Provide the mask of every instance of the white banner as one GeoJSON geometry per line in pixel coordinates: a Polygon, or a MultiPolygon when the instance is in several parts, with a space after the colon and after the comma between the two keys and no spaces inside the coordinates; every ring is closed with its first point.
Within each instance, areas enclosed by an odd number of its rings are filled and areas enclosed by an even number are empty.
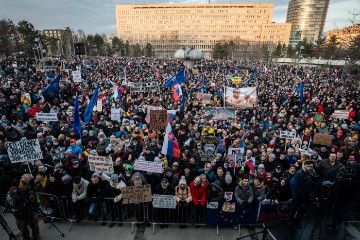
{"type": "Polygon", "coordinates": [[[82,82],[81,77],[81,72],[79,71],[72,71],[73,82],[77,82],[81,83],[82,82]]]}
{"type": "Polygon", "coordinates": [[[146,161],[142,160],[136,160],[133,167],[134,167],[134,170],[144,171],[149,172],[158,173],[162,173],[163,171],[162,163],[146,161]]]}
{"type": "Polygon", "coordinates": [[[37,112],[36,115],[36,120],[39,121],[58,121],[58,118],[56,113],[41,113],[37,112]]]}
{"type": "Polygon", "coordinates": [[[88,159],[89,166],[91,171],[106,172],[114,173],[113,162],[111,158],[112,157],[96,156],[90,156],[89,154],[88,159]]]}
{"type": "Polygon", "coordinates": [[[120,108],[111,108],[111,120],[114,121],[120,121],[120,115],[121,111],[120,108]]]}
{"type": "Polygon", "coordinates": [[[11,163],[16,163],[21,162],[32,161],[36,160],[43,159],[43,156],[38,139],[30,139],[32,140],[27,140],[8,143],[6,146],[11,163]]]}
{"type": "Polygon", "coordinates": [[[149,82],[139,83],[131,82],[131,91],[134,92],[142,92],[155,91],[159,90],[159,83],[155,81],[151,82],[149,82]]]}
{"type": "Polygon", "coordinates": [[[296,136],[296,132],[294,131],[280,131],[280,138],[285,139],[289,139],[291,140],[295,138],[296,136]]]}
{"type": "Polygon", "coordinates": [[[236,88],[226,87],[225,100],[227,106],[232,106],[242,108],[251,108],[256,106],[257,104],[257,92],[256,87],[236,88]]]}
{"type": "Polygon", "coordinates": [[[156,208],[163,208],[172,209],[176,209],[176,197],[172,195],[162,195],[154,194],[153,197],[153,207],[156,208]]]}
{"type": "Polygon", "coordinates": [[[228,161],[233,160],[235,162],[242,162],[243,158],[244,150],[245,152],[244,148],[229,148],[228,151],[227,159],[228,161]]]}
{"type": "Polygon", "coordinates": [[[97,100],[97,104],[94,108],[93,111],[102,112],[102,100],[100,99],[97,100]]]}

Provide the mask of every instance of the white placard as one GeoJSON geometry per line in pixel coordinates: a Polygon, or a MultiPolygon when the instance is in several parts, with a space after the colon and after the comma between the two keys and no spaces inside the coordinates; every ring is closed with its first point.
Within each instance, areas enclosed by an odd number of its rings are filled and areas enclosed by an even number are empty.
{"type": "Polygon", "coordinates": [[[156,208],[160,208],[175,209],[176,207],[176,197],[172,195],[162,195],[154,194],[153,197],[153,207],[156,208]]]}
{"type": "Polygon", "coordinates": [[[27,140],[8,143],[6,146],[11,163],[16,163],[20,162],[33,161],[41,159],[43,159],[43,156],[38,139],[30,139],[32,140],[27,140]]]}
{"type": "Polygon", "coordinates": [[[227,160],[230,161],[228,160],[233,160],[235,162],[242,162],[243,158],[244,150],[245,152],[244,148],[229,148],[228,151],[227,160]]]}
{"type": "Polygon", "coordinates": [[[94,108],[94,111],[101,112],[102,112],[102,100],[100,99],[97,100],[97,104],[94,108]]]}
{"type": "Polygon", "coordinates": [[[216,202],[207,202],[207,208],[210,209],[218,209],[218,204],[220,203],[216,202]]]}
{"type": "Polygon", "coordinates": [[[120,121],[120,108],[111,108],[111,120],[114,121],[120,121]]]}
{"type": "Polygon", "coordinates": [[[81,72],[79,71],[72,71],[73,82],[80,82],[81,83],[82,82],[81,77],[81,72]]]}
{"type": "Polygon", "coordinates": [[[136,82],[131,82],[131,91],[134,92],[144,92],[155,91],[159,90],[159,83],[155,81],[151,81],[153,82],[140,82],[134,83],[136,82]]]}
{"type": "Polygon", "coordinates": [[[291,140],[295,138],[296,136],[296,132],[294,131],[280,131],[280,138],[287,139],[291,139],[291,140]]]}
{"type": "Polygon", "coordinates": [[[163,171],[162,163],[140,160],[136,160],[133,167],[134,167],[134,170],[144,171],[149,172],[158,173],[162,173],[163,171]]]}
{"type": "Polygon", "coordinates": [[[58,121],[58,118],[56,113],[41,113],[37,112],[36,115],[36,120],[39,121],[58,121]]]}
{"type": "Polygon", "coordinates": [[[111,158],[112,157],[97,156],[88,156],[88,161],[90,170],[93,171],[103,172],[107,172],[114,173],[113,162],[111,158]]]}

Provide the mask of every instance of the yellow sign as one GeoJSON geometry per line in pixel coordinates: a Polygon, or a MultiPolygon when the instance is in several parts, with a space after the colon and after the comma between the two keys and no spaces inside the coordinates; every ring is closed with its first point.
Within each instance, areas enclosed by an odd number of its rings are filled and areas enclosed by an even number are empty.
{"type": "Polygon", "coordinates": [[[233,77],[231,78],[232,84],[240,84],[242,79],[241,77],[233,77]]]}

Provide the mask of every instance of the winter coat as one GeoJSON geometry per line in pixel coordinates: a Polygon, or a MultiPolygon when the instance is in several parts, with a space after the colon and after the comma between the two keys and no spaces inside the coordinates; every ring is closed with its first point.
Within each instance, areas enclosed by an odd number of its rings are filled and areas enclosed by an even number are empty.
{"type": "Polygon", "coordinates": [[[110,187],[109,192],[111,196],[112,197],[114,198],[114,202],[116,203],[122,200],[122,197],[121,188],[126,187],[125,181],[121,180],[119,182],[115,182],[111,181],[111,177],[108,176],[104,173],[103,172],[100,176],[100,178],[106,181],[108,181],[110,187]]]}
{"type": "Polygon", "coordinates": [[[221,187],[222,184],[221,184],[220,180],[216,180],[214,183],[210,184],[210,185],[207,191],[207,201],[212,202],[219,202],[223,200],[224,194],[223,196],[223,191],[221,187]],[[214,186],[215,190],[214,192],[213,188],[214,186]]]}
{"type": "Polygon", "coordinates": [[[234,195],[237,202],[242,205],[244,201],[247,201],[248,203],[252,203],[253,199],[254,199],[254,195],[252,187],[250,185],[246,186],[245,187],[241,181],[240,183],[235,189],[235,193],[234,195]]]}
{"type": "Polygon", "coordinates": [[[87,194],[88,187],[89,183],[88,181],[82,178],[80,183],[81,183],[79,187],[74,183],[73,186],[72,198],[74,199],[74,198],[78,200],[82,200],[86,198],[87,194]]]}
{"type": "Polygon", "coordinates": [[[187,204],[191,202],[192,200],[191,191],[190,193],[190,188],[187,186],[186,185],[184,189],[180,189],[182,188],[180,186],[176,186],[175,189],[176,198],[176,202],[179,203],[180,200],[184,200],[188,203],[187,204]]]}
{"type": "Polygon", "coordinates": [[[259,202],[261,202],[265,197],[265,187],[262,183],[261,185],[257,187],[253,186],[253,188],[254,198],[259,202]]]}
{"type": "Polygon", "coordinates": [[[206,195],[208,186],[206,182],[204,182],[200,185],[199,186],[195,186],[194,181],[190,183],[190,190],[194,205],[197,206],[200,204],[202,206],[204,206],[206,202],[206,195]]]}

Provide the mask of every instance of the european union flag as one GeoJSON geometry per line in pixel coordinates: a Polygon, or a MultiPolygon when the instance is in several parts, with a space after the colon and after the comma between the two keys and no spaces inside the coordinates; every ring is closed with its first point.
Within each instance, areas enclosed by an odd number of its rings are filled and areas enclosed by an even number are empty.
{"type": "Polygon", "coordinates": [[[184,83],[185,79],[185,73],[184,69],[181,69],[177,74],[168,79],[166,83],[165,82],[164,87],[170,87],[175,85],[184,83]]]}
{"type": "Polygon", "coordinates": [[[303,82],[301,82],[297,87],[295,91],[297,93],[299,93],[300,97],[300,104],[301,104],[305,101],[303,93],[303,82]]]}
{"type": "Polygon", "coordinates": [[[79,135],[81,135],[82,128],[81,123],[79,111],[79,105],[78,98],[78,94],[76,94],[75,102],[74,104],[73,123],[73,128],[78,131],[79,135]]]}
{"type": "Polygon", "coordinates": [[[58,92],[60,89],[59,82],[60,84],[60,76],[58,75],[55,79],[55,80],[50,83],[51,84],[46,87],[46,88],[41,91],[41,95],[43,95],[47,93],[48,92],[58,92]]]}
{"type": "Polygon", "coordinates": [[[84,116],[84,120],[85,124],[89,124],[92,114],[94,106],[97,104],[98,94],[99,89],[99,85],[98,85],[89,103],[86,108],[84,116]]]}
{"type": "Polygon", "coordinates": [[[184,94],[181,99],[180,112],[184,112],[185,108],[185,99],[184,94]]]}

